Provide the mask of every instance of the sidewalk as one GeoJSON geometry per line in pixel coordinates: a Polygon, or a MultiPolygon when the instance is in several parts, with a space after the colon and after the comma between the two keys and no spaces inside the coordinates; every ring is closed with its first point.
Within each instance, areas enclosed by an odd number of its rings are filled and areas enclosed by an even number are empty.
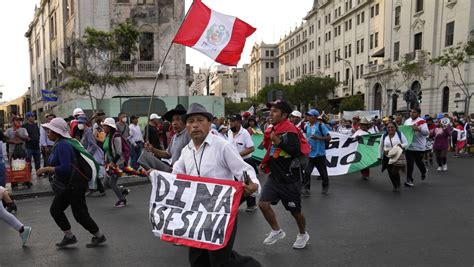
{"type": "MultiPolygon", "coordinates": [[[[53,194],[48,178],[37,178],[34,170],[33,169],[32,178],[32,184],[31,189],[21,185],[13,190],[11,190],[13,198],[16,200],[28,198],[32,198],[48,196],[52,196],[53,194]]],[[[141,185],[149,183],[148,177],[128,176],[124,176],[119,179],[118,184],[129,187],[132,186],[141,185]]],[[[6,187],[9,187],[8,183],[6,187]]]]}

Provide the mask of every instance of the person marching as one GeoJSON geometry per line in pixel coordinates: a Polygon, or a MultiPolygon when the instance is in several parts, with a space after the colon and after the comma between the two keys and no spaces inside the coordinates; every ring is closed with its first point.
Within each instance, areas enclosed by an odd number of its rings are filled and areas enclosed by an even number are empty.
{"type": "Polygon", "coordinates": [[[71,230],[71,226],[64,212],[71,205],[72,212],[76,221],[93,235],[91,242],[86,245],[86,247],[95,247],[105,242],[106,238],[100,231],[96,223],[90,216],[86,202],[85,193],[88,187],[88,183],[86,179],[76,174],[73,167],[76,161],[76,154],[74,148],[67,139],[72,138],[68,131],[68,126],[65,120],[61,118],[54,118],[48,123],[42,125],[47,131],[48,138],[56,143],[49,158],[48,167],[44,167],[38,170],[38,175],[45,173],[53,174],[57,182],[63,186],[55,191],[55,195],[49,211],[56,223],[64,233],[64,239],[55,245],[61,248],[77,243],[77,239],[71,230]]]}
{"type": "MultiPolygon", "coordinates": [[[[244,161],[254,168],[255,172],[258,173],[257,166],[255,162],[252,157],[252,153],[253,153],[255,149],[253,141],[248,131],[242,127],[242,118],[240,114],[235,114],[230,117],[230,124],[231,128],[228,132],[228,141],[234,145],[239,153],[242,157],[244,161]]],[[[250,212],[257,211],[256,198],[252,196],[246,196],[246,202],[247,206],[246,211],[250,212]]]]}
{"type": "Polygon", "coordinates": [[[423,161],[423,155],[426,148],[426,144],[427,138],[429,134],[429,130],[426,121],[420,117],[421,110],[418,108],[413,108],[411,111],[410,118],[405,121],[404,125],[412,127],[414,133],[412,142],[406,151],[407,171],[407,178],[404,186],[410,187],[414,187],[414,180],[412,176],[415,162],[421,173],[421,180],[425,180],[426,176],[427,170],[423,161]]]}
{"type": "Polygon", "coordinates": [[[396,122],[389,122],[386,129],[386,133],[383,134],[382,139],[380,143],[380,156],[378,157],[382,159],[382,173],[386,168],[393,186],[393,192],[400,192],[400,176],[399,172],[404,168],[405,160],[403,156],[403,150],[408,147],[408,142],[404,134],[399,131],[396,122]]]}
{"type": "MultiPolygon", "coordinates": [[[[371,123],[369,122],[367,118],[362,118],[359,124],[360,126],[358,130],[354,133],[352,137],[357,138],[357,137],[370,134],[370,131],[369,133],[371,123]]],[[[369,179],[370,173],[370,168],[367,168],[360,171],[360,172],[362,176],[362,179],[367,181],[369,179]]]]}
{"type": "MultiPolygon", "coordinates": [[[[253,168],[244,161],[234,146],[229,142],[217,136],[210,133],[212,120],[213,116],[200,104],[192,102],[187,113],[184,117],[187,131],[191,137],[191,141],[182,149],[181,155],[177,162],[173,165],[173,174],[183,174],[217,179],[234,181],[234,177],[239,181],[244,182],[244,172],[247,172],[251,181],[247,184],[243,184],[246,195],[258,194],[260,190],[260,185],[253,168]]],[[[226,247],[214,251],[189,247],[189,258],[190,266],[194,267],[203,266],[217,267],[224,266],[242,266],[242,262],[236,262],[245,257],[231,257],[235,253],[232,249],[236,237],[237,227],[237,219],[234,228],[226,247]]]]}
{"type": "Polygon", "coordinates": [[[434,141],[433,146],[433,150],[435,154],[438,165],[437,171],[448,171],[447,164],[447,155],[449,147],[449,138],[452,133],[452,129],[450,125],[450,120],[441,116],[441,118],[437,123],[437,127],[430,130],[430,136],[434,141]]]}
{"type": "Polygon", "coordinates": [[[308,163],[304,172],[303,187],[303,195],[310,195],[311,179],[311,174],[315,166],[319,173],[319,177],[322,181],[322,193],[327,195],[329,187],[329,181],[327,168],[326,151],[326,146],[325,142],[331,140],[327,126],[323,122],[318,111],[316,109],[312,109],[307,112],[309,118],[309,122],[306,127],[306,138],[309,142],[311,146],[311,151],[309,155],[308,163]]]}
{"type": "Polygon", "coordinates": [[[2,186],[0,186],[0,219],[2,220],[17,231],[19,232],[22,243],[22,246],[25,246],[30,237],[32,231],[32,227],[26,226],[22,223],[12,214],[7,210],[6,210],[1,202],[2,201],[6,201],[4,202],[8,205],[12,203],[14,203],[13,202],[9,195],[7,190],[2,186]]]}
{"type": "Polygon", "coordinates": [[[279,100],[266,105],[270,108],[270,114],[273,125],[271,129],[266,131],[266,137],[263,142],[267,152],[261,166],[262,169],[270,173],[267,181],[263,188],[259,202],[259,206],[265,218],[271,227],[271,231],[267,237],[263,242],[266,245],[272,245],[286,236],[285,232],[280,228],[271,204],[276,204],[281,200],[286,210],[290,212],[295,219],[298,226],[298,232],[296,240],[292,247],[296,249],[301,249],[305,247],[310,237],[306,230],[306,220],[301,210],[301,184],[302,168],[301,164],[291,164],[298,161],[302,154],[301,147],[301,138],[304,138],[301,133],[288,119],[292,111],[291,107],[285,100],[279,100]]]}

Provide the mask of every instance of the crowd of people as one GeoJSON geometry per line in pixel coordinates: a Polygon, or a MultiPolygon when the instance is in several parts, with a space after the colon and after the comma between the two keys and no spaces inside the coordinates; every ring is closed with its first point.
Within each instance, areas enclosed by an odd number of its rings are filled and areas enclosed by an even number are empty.
{"type": "MultiPolygon", "coordinates": [[[[120,112],[116,118],[107,117],[105,113],[99,112],[88,117],[82,109],[76,107],[72,116],[64,119],[51,114],[45,116],[45,123],[38,126],[36,115],[28,111],[25,121],[17,115],[12,118],[10,126],[0,137],[7,145],[7,158],[9,163],[18,158],[24,158],[35,171],[37,177],[49,177],[55,195],[50,209],[51,215],[65,236],[56,246],[65,247],[77,242],[64,211],[71,206],[74,217],[93,236],[87,247],[95,247],[107,241],[88,211],[86,196],[104,196],[106,187],[110,187],[117,198],[114,207],[126,207],[129,189],[118,186],[118,180],[124,174],[147,175],[140,163],[140,157],[146,150],[164,165],[160,170],[197,176],[244,181],[243,172],[247,173],[251,179],[244,184],[246,211],[252,212],[260,208],[271,229],[263,244],[273,245],[287,235],[279,226],[272,206],[281,201],[284,207],[294,218],[299,230],[292,248],[300,249],[305,247],[310,237],[306,229],[306,220],[301,209],[301,196],[311,196],[311,179],[314,167],[318,172],[323,194],[328,194],[330,184],[327,167],[326,148],[333,132],[355,138],[365,135],[381,133],[379,157],[382,163],[382,170],[387,170],[394,192],[399,192],[401,185],[400,171],[406,171],[405,187],[414,187],[413,173],[415,163],[421,174],[421,180],[427,179],[427,168],[437,162],[437,171],[447,171],[447,151],[453,148],[456,157],[468,152],[468,146],[473,144],[474,117],[443,114],[421,116],[421,109],[412,108],[408,119],[399,114],[382,118],[369,118],[354,116],[351,120],[343,119],[338,120],[313,108],[303,114],[284,100],[268,103],[266,115],[254,116],[248,112],[216,118],[201,105],[196,103],[191,104],[188,110],[180,104],[162,116],[154,113],[149,116],[143,130],[139,125],[139,117],[120,112]],[[99,178],[94,186],[79,177],[77,167],[80,156],[85,151],[90,154],[100,166],[99,178]],[[399,129],[402,125],[411,127],[413,134],[411,144],[399,129]],[[266,150],[262,162],[257,162],[252,156],[257,147],[266,150]],[[262,186],[256,176],[260,171],[269,175],[266,183],[262,186]],[[262,144],[253,144],[252,135],[263,135],[262,144]]],[[[191,266],[219,266],[233,259],[249,261],[249,257],[233,257],[238,254],[232,250],[236,225],[230,241],[225,248],[215,251],[191,248],[189,254],[191,266]]],[[[5,188],[3,153],[0,153],[0,196],[4,204],[0,208],[0,218],[19,232],[24,246],[31,233],[31,227],[25,226],[12,214],[18,209],[5,188]]],[[[362,179],[369,180],[371,169],[365,169],[361,171],[362,179]]]]}

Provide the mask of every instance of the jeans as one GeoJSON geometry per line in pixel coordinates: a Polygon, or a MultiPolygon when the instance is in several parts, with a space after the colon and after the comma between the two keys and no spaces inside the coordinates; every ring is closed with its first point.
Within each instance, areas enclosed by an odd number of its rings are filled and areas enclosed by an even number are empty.
{"type": "Polygon", "coordinates": [[[31,157],[33,157],[34,158],[35,170],[38,170],[41,166],[41,153],[39,149],[38,150],[32,149],[27,149],[27,162],[31,163],[30,164],[31,169],[32,171],[31,157]]]}
{"type": "Polygon", "coordinates": [[[423,162],[423,157],[424,151],[418,151],[406,150],[406,155],[407,169],[407,182],[413,182],[413,176],[412,176],[414,168],[414,164],[415,162],[420,171],[422,176],[425,176],[427,171],[425,166],[423,162]]]}
{"type": "Polygon", "coordinates": [[[142,150],[144,146],[143,142],[137,142],[135,146],[132,144],[130,144],[131,152],[131,167],[135,169],[138,169],[139,167],[138,160],[141,154],[142,150]]]}
{"type": "Polygon", "coordinates": [[[304,188],[310,190],[311,184],[311,174],[314,168],[315,167],[316,167],[319,173],[322,180],[322,187],[324,188],[328,186],[329,186],[329,181],[326,162],[327,164],[326,156],[324,155],[322,156],[318,156],[314,158],[308,158],[308,164],[305,170],[303,180],[303,184],[304,188]]]}
{"type": "Polygon", "coordinates": [[[88,210],[85,197],[85,190],[77,190],[69,189],[61,195],[56,195],[53,200],[52,204],[50,208],[50,212],[53,218],[62,231],[67,231],[71,229],[71,226],[64,212],[71,205],[72,212],[74,217],[76,221],[92,234],[96,234],[99,230],[98,226],[90,216],[88,210]]]}

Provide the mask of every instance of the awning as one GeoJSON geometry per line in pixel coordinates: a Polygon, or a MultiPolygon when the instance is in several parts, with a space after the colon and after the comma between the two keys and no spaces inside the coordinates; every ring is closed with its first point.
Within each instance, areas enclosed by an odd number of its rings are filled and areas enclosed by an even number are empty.
{"type": "Polygon", "coordinates": [[[381,49],[373,54],[371,57],[376,58],[383,58],[385,54],[384,48],[381,49]]]}

